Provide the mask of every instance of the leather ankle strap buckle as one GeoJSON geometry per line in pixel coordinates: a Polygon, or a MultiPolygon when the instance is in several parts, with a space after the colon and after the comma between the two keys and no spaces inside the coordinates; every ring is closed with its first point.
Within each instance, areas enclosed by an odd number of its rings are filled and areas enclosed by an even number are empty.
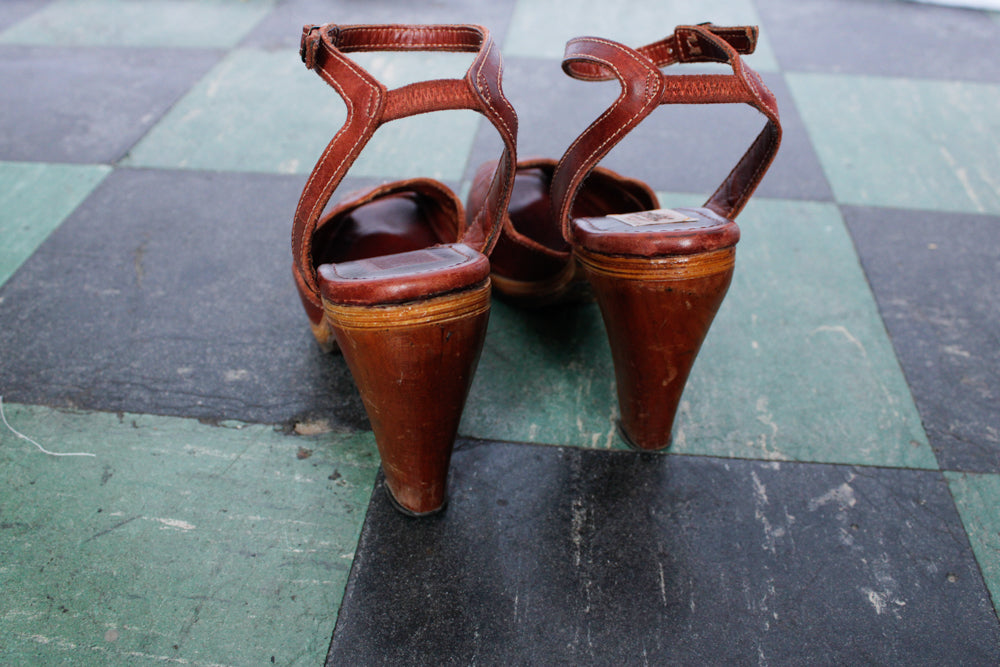
{"type": "Polygon", "coordinates": [[[699,34],[691,31],[677,31],[678,38],[683,39],[684,43],[679,50],[683,59],[695,59],[703,53],[701,42],[701,38],[699,34]]]}
{"type": "Polygon", "coordinates": [[[321,27],[317,25],[308,25],[303,27],[303,31],[300,43],[300,56],[307,69],[313,69],[315,65],[315,55],[320,43],[321,39],[320,31],[321,27]]]}

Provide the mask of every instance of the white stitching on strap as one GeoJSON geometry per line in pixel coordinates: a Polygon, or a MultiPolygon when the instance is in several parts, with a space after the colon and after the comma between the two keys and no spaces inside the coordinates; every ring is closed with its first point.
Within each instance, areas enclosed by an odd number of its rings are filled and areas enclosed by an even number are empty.
{"type": "MultiPolygon", "coordinates": [[[[312,237],[321,213],[343,175],[338,174],[345,162],[365,136],[363,133],[354,143],[334,170],[329,180],[324,184],[321,195],[317,197],[304,223],[303,234],[300,240],[300,264],[304,261],[311,263],[311,245],[312,237]]],[[[303,191],[307,193],[319,171],[319,166],[325,163],[331,150],[336,147],[339,137],[347,131],[354,114],[354,104],[340,84],[321,67],[318,72],[322,78],[335,88],[348,107],[347,121],[328,144],[311,174],[303,191]]],[[[345,64],[357,74],[371,90],[376,95],[379,89],[369,82],[364,73],[348,58],[341,57],[337,61],[345,64]]],[[[319,291],[315,284],[315,279],[310,270],[305,271],[306,284],[314,297],[319,296],[319,291]]],[[[301,197],[296,210],[296,219],[299,219],[305,197],[301,197]]],[[[371,119],[371,107],[369,103],[368,115],[371,119]]],[[[296,268],[301,271],[301,266],[296,268]]]]}
{"type": "MultiPolygon", "coordinates": [[[[554,173],[558,172],[567,158],[583,138],[587,134],[614,111],[626,98],[628,84],[617,67],[611,62],[588,54],[588,58],[606,65],[613,70],[623,87],[622,93],[611,107],[610,107],[583,132],[574,141],[564,154],[557,165],[554,173]]],[[[646,102],[625,124],[621,124],[615,132],[607,138],[583,160],[582,164],[585,165],[611,141],[620,134],[638,117],[648,108],[651,96],[647,88],[646,102]]],[[[578,184],[572,186],[572,196],[568,191],[564,216],[561,210],[559,223],[564,232],[568,227],[568,220],[572,207],[583,179],[581,178],[578,184]]],[[[597,38],[582,38],[575,40],[571,40],[571,43],[588,41],[600,43],[618,50],[622,49],[623,45],[597,38]]],[[[641,65],[648,65],[638,58],[625,46],[624,53],[641,65]]],[[[574,174],[571,184],[577,180],[577,174],[574,174]]],[[[560,210],[564,203],[560,202],[560,210]]],[[[650,83],[647,78],[647,87],[650,83]]]]}

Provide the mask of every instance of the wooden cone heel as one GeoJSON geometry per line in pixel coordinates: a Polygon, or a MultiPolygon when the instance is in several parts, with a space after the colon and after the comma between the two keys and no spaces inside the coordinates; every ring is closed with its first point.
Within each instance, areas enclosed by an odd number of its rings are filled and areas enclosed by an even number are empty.
{"type": "Polygon", "coordinates": [[[345,99],[348,119],[321,156],[306,185],[296,211],[292,234],[293,274],[314,334],[323,349],[339,347],[351,372],[371,423],[391,500],[404,514],[422,516],[445,507],[449,464],[456,434],[484,341],[490,308],[489,254],[496,242],[499,220],[508,203],[514,174],[517,119],[500,88],[500,56],[487,31],[479,26],[341,26],[305,26],[302,41],[302,59],[345,99]],[[324,213],[327,203],[361,150],[381,124],[403,117],[444,109],[469,109],[485,115],[500,133],[505,148],[479,205],[467,217],[460,201],[445,185],[430,179],[413,179],[385,184],[350,196],[324,213]],[[463,79],[418,82],[390,91],[344,54],[370,50],[465,51],[477,54],[463,79]]]}
{"type": "MultiPolygon", "coordinates": [[[[677,254],[643,257],[606,254],[578,245],[576,253],[596,296],[605,325],[613,358],[619,402],[621,434],[629,445],[649,451],[670,445],[672,426],[687,379],[700,349],[731,282],[735,261],[735,245],[739,235],[734,222],[720,221],[709,227],[715,234],[706,234],[704,229],[678,234],[677,254]],[[717,234],[724,228],[729,234],[717,234]]],[[[576,220],[578,227],[593,226],[606,221],[576,220]]]]}
{"type": "MultiPolygon", "coordinates": [[[[780,144],[781,128],[775,99],[757,74],[744,64],[739,55],[754,52],[757,28],[704,25],[677,27],[671,36],[637,49],[593,36],[569,40],[562,65],[568,76],[585,81],[619,80],[622,92],[612,105],[576,138],[559,161],[530,160],[518,165],[512,201],[494,257],[494,284],[506,297],[527,307],[564,299],[574,290],[575,277],[583,273],[600,306],[613,356],[623,436],[631,445],[644,450],[661,449],[670,445],[672,426],[688,376],[731,281],[739,230],[734,222],[771,164],[780,144]],[[598,167],[610,150],[662,104],[742,103],[751,105],[765,116],[767,124],[702,209],[661,210],[650,186],[598,167]],[[733,74],[665,75],[659,68],[678,63],[727,62],[733,74]]],[[[485,196],[489,165],[479,171],[468,201],[477,202],[485,196]]],[[[684,169],[679,159],[671,167],[684,169]]]]}
{"type": "Polygon", "coordinates": [[[340,305],[324,301],[325,313],[361,395],[375,435],[386,483],[401,509],[418,516],[435,511],[444,506],[449,463],[465,400],[473,379],[486,332],[490,305],[488,278],[470,289],[416,301],[375,307],[340,305]]]}

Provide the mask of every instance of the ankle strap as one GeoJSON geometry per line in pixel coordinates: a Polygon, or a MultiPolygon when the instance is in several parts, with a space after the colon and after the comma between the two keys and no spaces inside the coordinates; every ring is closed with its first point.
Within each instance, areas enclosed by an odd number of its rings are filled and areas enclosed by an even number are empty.
{"type": "Polygon", "coordinates": [[[584,179],[607,153],[661,104],[747,103],[761,111],[767,119],[765,127],[725,180],[706,202],[705,207],[726,218],[733,219],[744,207],[775,156],[781,139],[781,126],[775,99],[757,73],[743,63],[739,55],[753,53],[757,37],[757,27],[720,27],[706,25],[676,27],[674,35],[635,50],[614,41],[591,37],[576,38],[567,43],[563,69],[570,76],[584,80],[607,80],[616,78],[622,83],[622,93],[608,110],[586,129],[568,149],[557,167],[552,184],[553,205],[565,238],[570,238],[570,211],[584,179]],[[724,62],[731,65],[733,73],[724,75],[665,75],[658,69],[673,63],[724,62]]]}
{"type": "Polygon", "coordinates": [[[477,111],[487,117],[501,135],[505,147],[482,208],[469,224],[460,215],[458,241],[487,254],[496,243],[501,218],[507,206],[516,163],[517,117],[501,88],[502,58],[487,29],[474,25],[308,25],[303,28],[300,54],[307,68],[315,70],[343,99],[347,107],[347,119],[321,155],[305,186],[294,217],[292,237],[292,250],[297,281],[318,307],[320,298],[312,260],[312,238],[323,211],[341,180],[379,126],[392,120],[437,110],[464,109],[477,111]],[[478,53],[463,78],[416,82],[391,91],[344,54],[359,51],[445,51],[478,53]]]}

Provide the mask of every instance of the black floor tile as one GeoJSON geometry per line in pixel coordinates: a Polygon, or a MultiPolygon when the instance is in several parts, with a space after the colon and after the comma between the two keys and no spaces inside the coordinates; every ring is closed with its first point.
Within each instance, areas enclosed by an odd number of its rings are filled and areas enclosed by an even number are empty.
{"type": "Polygon", "coordinates": [[[290,232],[292,215],[305,177],[123,169],[113,173],[5,284],[0,294],[0,383],[6,400],[49,405],[287,424],[299,418],[328,418],[334,427],[367,428],[367,419],[342,356],[321,354],[312,337],[291,276],[290,232]]]}
{"type": "Polygon", "coordinates": [[[842,209],[934,450],[943,469],[982,472],[1000,472],[1000,279],[1000,217],[948,213],[847,207],[842,209]]]}
{"type": "Polygon", "coordinates": [[[218,52],[192,49],[176,50],[157,49],[34,47],[0,45],[0,89],[6,91],[0,110],[0,126],[18,131],[0,133],[0,160],[90,163],[112,163],[122,158],[132,146],[222,55],[218,52]]]}
{"type": "Polygon", "coordinates": [[[242,43],[246,46],[257,46],[267,48],[298,48],[303,25],[332,23],[345,24],[424,24],[441,23],[445,24],[468,23],[483,25],[491,31],[494,40],[500,47],[512,13],[513,3],[490,0],[439,0],[429,3],[403,3],[393,0],[354,0],[332,3],[328,0],[289,0],[279,6],[254,29],[242,43]]]}
{"type": "Polygon", "coordinates": [[[741,461],[488,443],[466,443],[454,456],[450,506],[436,518],[413,520],[394,513],[381,486],[375,490],[328,656],[328,665],[362,664],[945,664],[960,658],[969,664],[993,664],[1000,659],[1000,627],[943,479],[935,472],[741,461]]]}
{"type": "MultiPolygon", "coordinates": [[[[601,165],[646,182],[658,191],[711,194],[726,177],[763,127],[765,117],[748,105],[663,105],[647,118],[602,161],[601,165]]],[[[543,156],[558,160],[576,137],[611,105],[621,90],[617,82],[581,82],[564,75],[557,60],[508,58],[504,73],[504,89],[519,115],[518,158],[543,156]]],[[[832,201],[832,194],[812,145],[781,75],[763,75],[766,82],[778,99],[784,133],[782,146],[775,161],[757,190],[758,196],[832,201]]],[[[480,160],[495,159],[494,129],[482,124],[470,164],[473,170],[480,160]]],[[[685,72],[679,66],[674,73],[685,72]]]]}
{"type": "Polygon", "coordinates": [[[755,0],[779,62],[784,70],[914,77],[1000,82],[1000,24],[992,19],[988,12],[910,2],[879,0],[755,0]]]}

